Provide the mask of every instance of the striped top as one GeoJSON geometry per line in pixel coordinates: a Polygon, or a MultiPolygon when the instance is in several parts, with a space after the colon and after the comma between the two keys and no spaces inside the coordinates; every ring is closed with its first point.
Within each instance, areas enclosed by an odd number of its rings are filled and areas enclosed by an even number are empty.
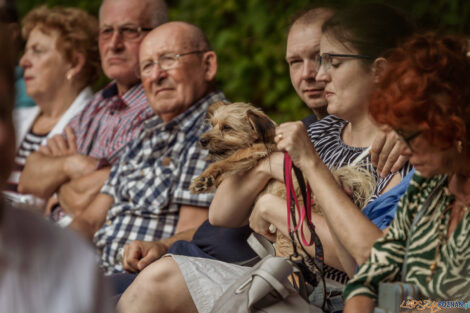
{"type": "Polygon", "coordinates": [[[31,128],[24,138],[16,153],[15,160],[14,168],[7,182],[5,190],[14,193],[18,193],[17,189],[19,181],[20,176],[22,172],[28,156],[33,152],[37,151],[43,140],[47,137],[48,133],[39,135],[34,133],[31,128]]]}
{"type": "MultiPolygon", "coordinates": [[[[465,301],[470,298],[470,215],[468,211],[447,241],[441,243],[441,248],[437,262],[436,271],[428,283],[428,279],[431,274],[430,267],[434,260],[436,251],[440,240],[439,232],[446,235],[450,216],[450,210],[443,212],[454,199],[448,190],[446,181],[437,191],[429,206],[416,224],[412,232],[408,254],[406,281],[417,285],[423,295],[427,298],[435,301],[452,300],[465,301]]],[[[349,281],[344,293],[345,300],[359,294],[377,299],[379,282],[391,282],[400,280],[407,239],[410,232],[410,226],[414,219],[433,189],[437,186],[442,176],[426,179],[416,172],[406,193],[399,202],[396,217],[392,222],[389,231],[385,237],[378,240],[374,245],[368,261],[362,265],[354,278],[349,281]]]]}
{"type": "MultiPolygon", "coordinates": [[[[317,122],[310,124],[307,128],[308,134],[315,148],[321,159],[328,168],[337,168],[351,164],[366,148],[348,146],[342,141],[341,136],[342,131],[348,122],[340,119],[332,115],[330,115],[317,122]]],[[[357,165],[362,166],[368,170],[376,180],[377,184],[374,193],[369,201],[369,203],[377,198],[382,192],[392,178],[394,174],[390,174],[382,179],[371,163],[370,154],[367,154],[357,165]]],[[[339,270],[333,268],[325,264],[325,277],[332,279],[343,284],[347,282],[348,278],[347,274],[339,270]]],[[[407,162],[399,172],[403,178],[408,172],[412,170],[412,166],[407,162]]]]}
{"type": "MultiPolygon", "coordinates": [[[[324,163],[330,168],[337,168],[351,164],[366,148],[348,146],[342,141],[341,136],[342,130],[349,123],[334,116],[330,115],[317,122],[310,125],[307,130],[311,140],[314,145],[315,149],[324,163]]],[[[373,176],[377,183],[376,188],[372,197],[369,202],[375,200],[383,191],[394,174],[390,174],[383,179],[371,164],[370,154],[367,154],[358,165],[362,166],[368,170],[373,176]]],[[[407,162],[399,172],[403,178],[408,172],[412,170],[411,164],[407,162]]]]}

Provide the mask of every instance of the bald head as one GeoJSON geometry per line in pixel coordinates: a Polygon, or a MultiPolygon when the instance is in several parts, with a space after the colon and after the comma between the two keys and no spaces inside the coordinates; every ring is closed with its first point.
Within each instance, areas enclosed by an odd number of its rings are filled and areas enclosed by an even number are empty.
{"type": "MultiPolygon", "coordinates": [[[[132,5],[137,7],[141,9],[142,15],[142,21],[153,28],[157,26],[167,22],[168,20],[167,6],[164,0],[132,0],[132,5]]],[[[129,0],[103,0],[99,12],[99,17],[101,21],[103,7],[110,2],[118,2],[120,1],[129,2],[129,0]]]]}
{"type": "Polygon", "coordinates": [[[206,37],[199,27],[185,22],[170,22],[157,27],[146,36],[140,47],[140,69],[141,79],[150,105],[156,114],[167,122],[182,113],[199,100],[213,90],[213,83],[217,69],[217,59],[215,53],[209,50],[210,46],[206,37]]]}
{"type": "Polygon", "coordinates": [[[294,25],[307,27],[318,23],[322,24],[328,19],[334,15],[335,11],[334,9],[326,7],[317,7],[306,10],[298,12],[297,14],[292,17],[291,22],[288,29],[288,35],[294,25]]]}
{"type": "Polygon", "coordinates": [[[183,46],[181,48],[187,49],[200,50],[202,51],[211,50],[210,44],[206,36],[202,30],[195,25],[185,22],[177,21],[169,22],[162,25],[153,30],[147,37],[156,36],[164,36],[164,34],[169,34],[174,37],[174,41],[179,41],[178,45],[179,44],[183,46]]]}

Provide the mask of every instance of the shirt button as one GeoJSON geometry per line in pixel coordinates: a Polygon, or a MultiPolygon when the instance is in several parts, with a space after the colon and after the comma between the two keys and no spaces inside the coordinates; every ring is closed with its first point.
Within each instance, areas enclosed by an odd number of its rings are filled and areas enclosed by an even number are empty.
{"type": "Polygon", "coordinates": [[[171,162],[171,159],[167,157],[163,157],[165,158],[162,158],[161,164],[164,166],[169,166],[171,162]]]}
{"type": "Polygon", "coordinates": [[[107,220],[109,221],[106,221],[106,225],[111,226],[112,225],[112,221],[111,220],[107,220]]]}
{"type": "Polygon", "coordinates": [[[145,175],[145,171],[144,170],[140,170],[142,171],[140,172],[143,177],[145,175]]]}

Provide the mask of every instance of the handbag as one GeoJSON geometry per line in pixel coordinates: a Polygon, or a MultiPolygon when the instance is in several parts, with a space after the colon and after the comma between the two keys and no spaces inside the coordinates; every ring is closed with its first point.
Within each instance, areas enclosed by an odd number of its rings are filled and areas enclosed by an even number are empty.
{"type": "Polygon", "coordinates": [[[216,302],[210,313],[255,313],[259,312],[268,313],[319,313],[323,312],[321,309],[311,305],[306,301],[308,290],[302,275],[300,271],[295,264],[286,258],[272,256],[273,251],[271,243],[258,234],[253,233],[250,237],[248,241],[255,252],[261,251],[262,260],[253,267],[228,288],[216,302]],[[294,288],[288,278],[295,272],[299,281],[298,288],[294,288]]]}
{"type": "Polygon", "coordinates": [[[286,152],[285,157],[284,175],[286,183],[287,205],[289,212],[289,233],[293,246],[293,254],[290,259],[274,256],[274,249],[268,240],[256,233],[252,233],[248,239],[249,245],[262,259],[227,289],[216,302],[210,313],[253,313],[257,312],[274,313],[323,313],[322,309],[308,303],[308,294],[312,291],[311,287],[315,287],[318,281],[312,272],[309,278],[310,286],[306,283],[303,274],[306,264],[303,256],[298,254],[296,240],[300,241],[298,230],[302,231],[302,242],[306,243],[302,228],[304,220],[311,233],[311,237],[308,244],[316,243],[316,260],[312,260],[308,253],[306,259],[319,271],[315,274],[322,273],[323,265],[323,252],[321,243],[309,218],[310,201],[309,186],[305,184],[300,170],[294,166],[286,152]],[[301,210],[296,198],[292,182],[292,168],[301,188],[304,205],[301,210]],[[300,220],[297,225],[295,210],[293,202],[299,211],[300,220]],[[294,225],[293,229],[290,228],[290,218],[294,225]],[[300,271],[299,266],[304,266],[304,270],[300,271]]]}
{"type": "Polygon", "coordinates": [[[374,310],[374,313],[397,313],[403,311],[403,307],[402,304],[410,300],[423,300],[423,295],[421,294],[417,285],[406,282],[408,251],[414,228],[417,223],[431,203],[435,195],[447,178],[445,175],[431,192],[422,207],[413,220],[407,240],[401,276],[401,281],[395,282],[379,283],[378,303],[377,306],[374,310]]]}

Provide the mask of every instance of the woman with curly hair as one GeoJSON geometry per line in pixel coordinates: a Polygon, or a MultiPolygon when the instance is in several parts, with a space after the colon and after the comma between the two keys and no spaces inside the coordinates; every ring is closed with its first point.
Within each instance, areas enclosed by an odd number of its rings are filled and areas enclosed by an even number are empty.
{"type": "Polygon", "coordinates": [[[470,192],[470,92],[468,86],[470,75],[469,45],[467,40],[454,37],[426,34],[414,37],[403,46],[395,50],[389,58],[388,70],[374,94],[370,103],[370,111],[375,120],[392,128],[407,145],[406,151],[416,171],[409,188],[400,201],[396,215],[386,236],[375,243],[370,256],[347,286],[344,295],[347,301],[345,312],[372,312],[380,283],[398,281],[403,273],[406,282],[416,284],[423,295],[430,300],[455,300],[466,301],[470,296],[470,192]]]}
{"type": "Polygon", "coordinates": [[[23,36],[27,41],[25,51],[19,63],[24,70],[24,77],[27,94],[36,102],[37,107],[17,109],[14,113],[14,120],[16,129],[17,147],[17,154],[15,160],[15,168],[9,179],[4,194],[14,203],[18,205],[25,204],[39,208],[44,206],[43,199],[18,193],[18,182],[27,157],[31,152],[35,151],[51,136],[62,133],[69,120],[87,105],[92,95],[90,85],[99,77],[98,26],[97,19],[80,9],[59,7],[51,8],[41,6],[29,12],[23,20],[22,32],[23,36]]]}

